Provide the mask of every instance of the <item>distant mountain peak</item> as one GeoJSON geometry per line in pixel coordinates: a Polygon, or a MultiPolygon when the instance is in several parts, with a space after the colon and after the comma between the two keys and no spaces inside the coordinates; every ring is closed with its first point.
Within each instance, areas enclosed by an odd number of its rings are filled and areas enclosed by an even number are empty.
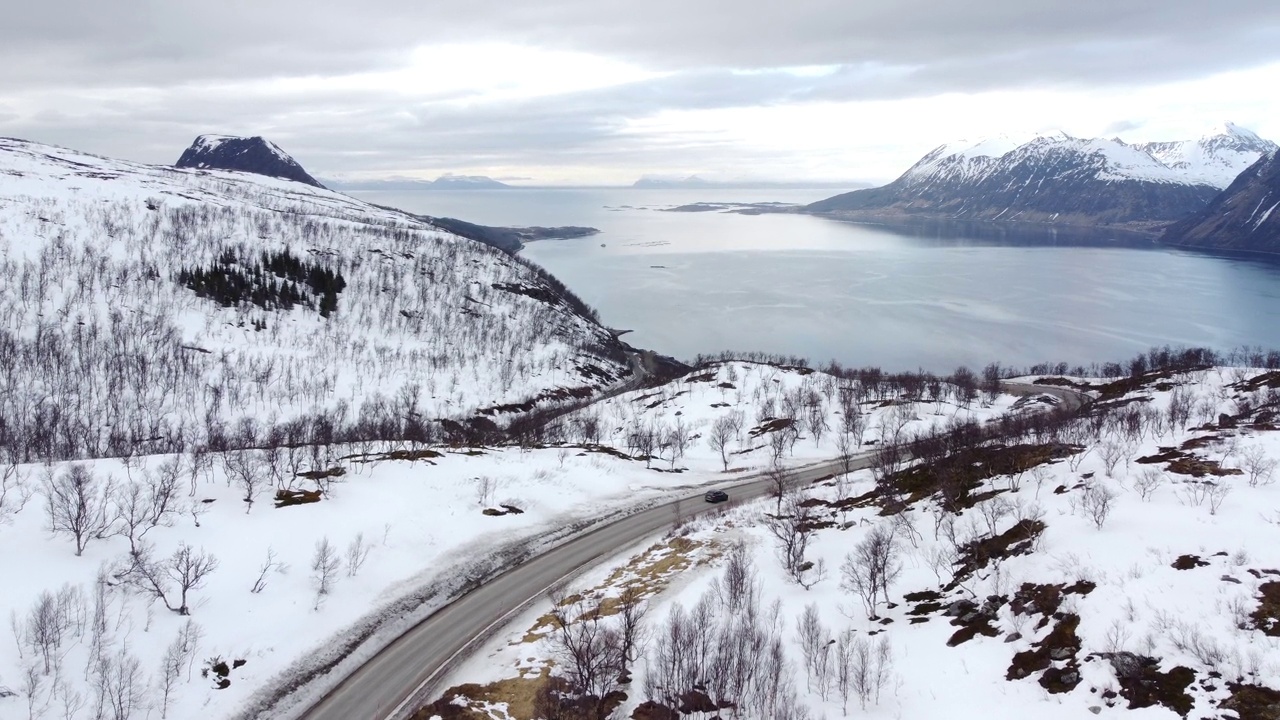
{"type": "Polygon", "coordinates": [[[324,186],[307,173],[303,167],[279,146],[260,136],[245,137],[211,134],[204,134],[197,137],[174,165],[178,168],[224,170],[246,172],[300,182],[316,187],[324,186]]]}
{"type": "Polygon", "coordinates": [[[1222,135],[1233,136],[1244,140],[1255,141],[1263,141],[1255,132],[1229,121],[1225,121],[1211,129],[1207,137],[1222,135]]]}
{"type": "Polygon", "coordinates": [[[450,173],[444,173],[431,184],[438,188],[461,189],[488,189],[507,188],[511,186],[486,176],[472,175],[461,175],[450,173]]]}
{"type": "Polygon", "coordinates": [[[920,217],[1079,224],[1117,224],[1144,226],[1177,220],[1203,207],[1252,163],[1276,150],[1276,145],[1237,125],[1225,123],[1214,134],[1196,140],[1133,144],[1114,138],[1076,138],[1062,131],[998,135],[978,141],[943,144],[924,156],[895,181],[882,187],[847,193],[808,206],[810,211],[852,218],[886,219],[920,217]]]}

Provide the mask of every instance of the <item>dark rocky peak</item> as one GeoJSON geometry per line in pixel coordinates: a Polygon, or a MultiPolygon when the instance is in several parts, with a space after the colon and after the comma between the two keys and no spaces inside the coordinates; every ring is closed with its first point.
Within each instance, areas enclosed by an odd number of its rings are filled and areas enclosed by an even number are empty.
{"type": "Polygon", "coordinates": [[[183,168],[240,171],[295,181],[321,188],[325,187],[307,173],[300,164],[278,146],[262,137],[240,137],[216,135],[200,135],[178,160],[174,167],[183,168]]]}

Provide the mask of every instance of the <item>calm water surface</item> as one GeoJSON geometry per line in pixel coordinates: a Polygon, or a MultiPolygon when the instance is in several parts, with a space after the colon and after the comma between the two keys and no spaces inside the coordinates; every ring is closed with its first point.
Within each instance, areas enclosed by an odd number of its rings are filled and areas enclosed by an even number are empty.
{"type": "Polygon", "coordinates": [[[1227,350],[1246,344],[1280,348],[1280,264],[1153,248],[1149,241],[1063,233],[994,231],[985,226],[937,226],[921,232],[845,223],[804,216],[664,212],[657,209],[694,202],[806,202],[829,196],[832,191],[658,191],[593,189],[444,192],[364,197],[413,211],[499,225],[592,225],[603,232],[585,239],[534,242],[521,253],[545,266],[594,307],[610,327],[634,330],[630,343],[683,358],[724,349],[759,350],[896,369],[950,370],[961,364],[978,366],[994,360],[1019,367],[1050,359],[1081,363],[1124,359],[1153,345],[1201,345],[1227,350]]]}

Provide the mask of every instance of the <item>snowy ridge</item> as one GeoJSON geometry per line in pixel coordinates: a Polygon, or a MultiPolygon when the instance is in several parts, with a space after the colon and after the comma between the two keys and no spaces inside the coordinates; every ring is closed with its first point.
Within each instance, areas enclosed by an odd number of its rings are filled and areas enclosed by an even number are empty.
{"type": "Polygon", "coordinates": [[[589,394],[628,375],[624,357],[614,339],[554,279],[525,262],[412,217],[297,182],[237,172],[186,170],[124,162],[19,140],[0,140],[0,332],[15,343],[0,346],[0,422],[10,430],[0,443],[24,459],[100,456],[148,440],[140,450],[158,452],[185,444],[256,442],[270,428],[320,417],[335,429],[389,423],[399,433],[406,422],[437,433],[437,419],[466,419],[479,410],[572,391],[589,394]],[[300,265],[293,280],[263,269],[270,255],[300,265]],[[203,297],[179,278],[181,271],[212,273],[203,297]],[[251,284],[227,301],[226,289],[208,285],[222,277],[251,284]]]}
{"type": "Polygon", "coordinates": [[[885,186],[842,194],[807,206],[807,211],[853,219],[895,220],[934,219],[991,220],[1076,225],[1112,225],[1144,230],[1181,219],[1205,206],[1248,165],[1277,146],[1229,123],[1220,131],[1192,142],[1131,145],[1117,139],[1075,138],[1058,131],[1027,137],[1005,136],[980,141],[946,144],[933,150],[893,182],[885,186]]]}
{"type": "Polygon", "coordinates": [[[1224,189],[1242,171],[1265,153],[1276,150],[1275,144],[1231,123],[1226,123],[1200,139],[1177,142],[1159,142],[1130,145],[1118,139],[1078,139],[1059,131],[1026,137],[1002,135],[972,143],[963,141],[940,146],[907,171],[901,179],[908,185],[972,183],[1009,170],[1014,166],[1050,156],[1067,154],[1076,156],[1079,164],[1092,170],[1096,178],[1102,180],[1129,180],[1211,186],[1224,189]]]}
{"type": "Polygon", "coordinates": [[[1157,142],[1141,144],[1134,146],[1147,152],[1168,167],[1195,181],[1225,189],[1239,174],[1265,154],[1273,153],[1277,148],[1275,143],[1263,139],[1249,130],[1227,122],[1196,140],[1176,142],[1157,142]]]}

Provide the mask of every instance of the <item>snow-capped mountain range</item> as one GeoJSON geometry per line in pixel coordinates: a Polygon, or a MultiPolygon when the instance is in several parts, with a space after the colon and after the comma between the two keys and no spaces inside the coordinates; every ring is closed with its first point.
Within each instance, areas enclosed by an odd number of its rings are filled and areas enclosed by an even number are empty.
{"type": "Polygon", "coordinates": [[[1243,170],[1278,146],[1247,130],[1229,123],[1198,139],[1190,141],[1128,144],[1118,139],[1078,138],[1059,132],[1022,137],[1000,136],[976,142],[947,143],[930,152],[890,185],[840,195],[808,206],[809,211],[853,218],[874,216],[927,217],[1083,224],[1152,224],[1177,220],[1202,208],[1243,170]]]}
{"type": "Polygon", "coordinates": [[[306,184],[242,172],[179,169],[125,162],[15,139],[0,139],[0,278],[0,429],[0,450],[24,461],[172,451],[185,447],[252,444],[285,427],[307,432],[368,434],[382,422],[432,433],[502,424],[513,412],[569,396],[586,397],[630,374],[623,348],[582,303],[540,268],[480,243],[451,234],[419,218],[306,184]]]}

